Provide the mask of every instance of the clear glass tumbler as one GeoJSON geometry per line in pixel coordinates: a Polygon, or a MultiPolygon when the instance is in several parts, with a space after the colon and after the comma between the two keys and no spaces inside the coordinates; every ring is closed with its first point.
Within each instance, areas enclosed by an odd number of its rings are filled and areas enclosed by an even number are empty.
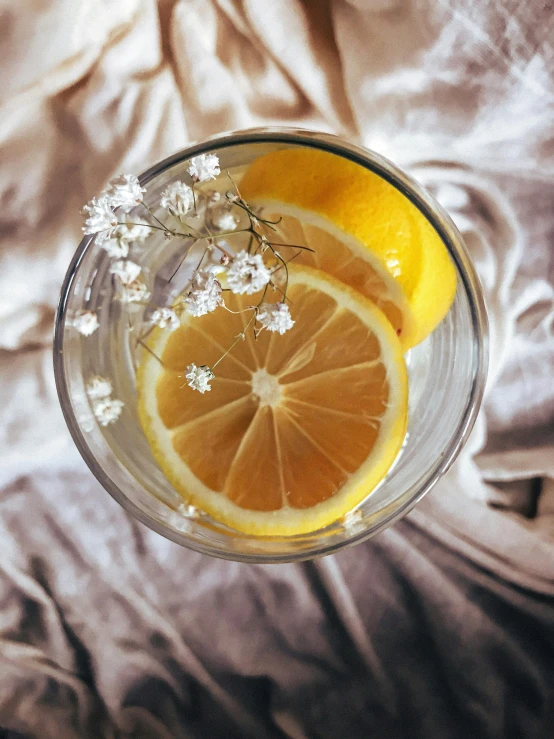
{"type": "MultiPolygon", "coordinates": [[[[188,507],[163,474],[154,459],[138,419],[135,377],[137,361],[130,350],[128,317],[114,297],[107,253],[95,247],[95,238],[87,235],[78,247],[64,281],[55,325],[54,368],[61,406],[72,437],[89,468],[106,490],[123,506],[151,529],[178,543],[205,554],[235,560],[261,563],[294,561],[327,554],[370,537],[406,514],[451,466],[473,427],[483,394],[487,365],[487,319],[478,278],[459,233],[444,210],[420,185],[382,156],[328,134],[281,128],[247,130],[219,136],[187,148],[157,164],[139,177],[147,189],[147,204],[158,203],[162,190],[170,183],[184,177],[188,159],[201,153],[217,152],[223,169],[246,165],[260,155],[283,147],[302,146],[325,150],[347,158],[380,175],[410,199],[436,229],[447,248],[456,267],[458,284],[455,300],[446,318],[426,340],[410,351],[407,360],[409,375],[409,425],[403,451],[382,483],[359,506],[360,514],[352,526],[340,521],[312,533],[286,537],[249,536],[230,529],[204,514],[193,518],[188,507]],[[102,428],[94,421],[85,390],[85,379],[93,375],[107,376],[113,380],[115,396],[126,403],[118,423],[102,428]],[[100,318],[100,328],[86,339],[71,327],[71,317],[81,310],[94,310],[100,318]]],[[[161,235],[145,253],[145,266],[155,273],[179,259],[161,235]]]]}

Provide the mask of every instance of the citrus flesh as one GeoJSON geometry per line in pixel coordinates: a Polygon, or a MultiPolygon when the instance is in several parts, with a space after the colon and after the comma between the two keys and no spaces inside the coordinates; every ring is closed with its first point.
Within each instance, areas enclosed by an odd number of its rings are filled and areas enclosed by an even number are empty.
{"type": "Polygon", "coordinates": [[[380,176],[352,161],[325,151],[304,147],[279,150],[259,157],[246,170],[240,182],[241,194],[250,205],[263,208],[263,213],[281,216],[276,235],[286,241],[312,247],[316,253],[301,252],[296,261],[322,269],[353,287],[375,302],[389,318],[405,350],[412,347],[429,335],[445,316],[454,298],[456,289],[456,271],[445,246],[437,233],[425,217],[407,197],[380,176]]]}
{"type": "Polygon", "coordinates": [[[214,366],[235,336],[243,332],[251,313],[252,297],[227,294],[226,305],[238,314],[221,309],[200,318],[183,317],[181,327],[172,333],[157,329],[149,339],[150,349],[162,358],[163,366],[149,353],[144,353],[137,377],[140,419],[155,457],[170,482],[188,500],[224,524],[251,535],[292,535],[312,531],[329,524],[359,504],[384,478],[402,446],[407,424],[407,375],[400,342],[388,320],[375,305],[348,286],[318,270],[302,267],[291,270],[287,295],[295,327],[283,336],[263,330],[255,340],[251,330],[217,366],[210,393],[200,394],[186,385],[184,373],[190,363],[214,366]]]}

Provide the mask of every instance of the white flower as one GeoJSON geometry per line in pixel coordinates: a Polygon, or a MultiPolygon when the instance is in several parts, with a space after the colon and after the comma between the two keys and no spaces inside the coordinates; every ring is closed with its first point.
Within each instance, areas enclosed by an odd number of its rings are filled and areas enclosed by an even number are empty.
{"type": "Polygon", "coordinates": [[[129,174],[123,174],[110,182],[105,194],[109,200],[112,208],[120,207],[124,210],[129,210],[143,202],[143,193],[147,191],[140,186],[139,180],[135,175],[129,174]]]}
{"type": "Polygon", "coordinates": [[[198,317],[214,311],[223,302],[222,295],[222,288],[220,283],[212,272],[207,270],[200,270],[195,275],[192,281],[190,290],[185,300],[185,307],[187,312],[193,316],[198,317]]]}
{"type": "Polygon", "coordinates": [[[227,278],[229,287],[234,293],[243,294],[252,294],[258,292],[269,282],[271,275],[260,254],[252,255],[248,254],[245,250],[241,250],[235,257],[228,269],[227,278]]]}
{"type": "Polygon", "coordinates": [[[127,304],[131,303],[144,302],[148,301],[151,297],[151,293],[148,289],[145,283],[140,280],[137,280],[129,284],[121,284],[119,296],[120,301],[127,304]]]}
{"type": "Polygon", "coordinates": [[[130,243],[130,242],[139,243],[144,243],[152,231],[151,226],[143,219],[136,216],[133,216],[131,221],[129,221],[129,216],[124,218],[124,222],[119,224],[113,231],[113,238],[130,243]]]}
{"type": "Polygon", "coordinates": [[[213,225],[220,231],[233,231],[237,228],[238,220],[232,213],[227,210],[218,208],[217,211],[215,208],[211,216],[213,225]]]}
{"type": "Polygon", "coordinates": [[[110,272],[116,276],[120,280],[123,285],[128,285],[135,282],[141,272],[141,267],[137,264],[129,260],[118,260],[111,265],[110,272]]]}
{"type": "Polygon", "coordinates": [[[112,230],[110,238],[100,245],[107,253],[110,257],[118,259],[125,258],[129,255],[129,246],[131,242],[135,244],[143,244],[146,239],[151,233],[151,229],[148,223],[139,218],[135,218],[136,222],[130,223],[120,223],[112,230]]]}
{"type": "Polygon", "coordinates": [[[180,181],[176,181],[168,186],[162,193],[160,203],[160,205],[168,210],[171,215],[181,218],[191,213],[194,207],[194,196],[192,188],[180,181]]]}
{"type": "Polygon", "coordinates": [[[106,398],[110,396],[112,392],[112,386],[111,381],[100,376],[93,376],[86,385],[86,393],[91,400],[94,400],[106,398]]]}
{"type": "Polygon", "coordinates": [[[109,231],[117,225],[117,218],[113,212],[109,198],[105,194],[98,198],[94,198],[86,205],[82,208],[82,214],[86,216],[85,223],[82,230],[86,235],[109,231]]]}
{"type": "Polygon", "coordinates": [[[220,173],[219,159],[217,155],[209,153],[211,154],[202,154],[192,158],[189,166],[187,170],[195,182],[196,181],[203,182],[211,179],[215,179],[220,173]]]}
{"type": "Polygon", "coordinates": [[[355,509],[357,510],[350,511],[345,514],[342,521],[343,528],[349,533],[353,534],[361,532],[365,528],[363,518],[363,513],[361,509],[355,509]]]}
{"type": "Polygon", "coordinates": [[[173,331],[180,327],[180,321],[174,310],[167,308],[161,308],[154,310],[150,317],[150,323],[163,329],[168,328],[173,331]]]}
{"type": "Polygon", "coordinates": [[[197,507],[191,504],[180,504],[178,507],[179,512],[186,518],[195,520],[199,518],[200,513],[197,507]]]}
{"type": "Polygon", "coordinates": [[[263,303],[258,310],[257,321],[270,332],[277,332],[281,335],[291,329],[295,322],[290,315],[289,307],[283,302],[273,304],[263,303]]]}
{"type": "Polygon", "coordinates": [[[93,401],[92,407],[94,415],[101,426],[106,426],[116,421],[121,414],[124,404],[123,402],[117,399],[113,399],[108,397],[93,401]]]}
{"type": "Polygon", "coordinates": [[[79,311],[73,320],[72,325],[76,328],[78,332],[85,336],[90,336],[99,328],[99,322],[96,313],[89,311],[79,311]]]}
{"type": "Polygon", "coordinates": [[[198,391],[203,394],[207,391],[211,391],[210,382],[214,377],[214,374],[210,368],[204,365],[198,366],[193,363],[186,368],[185,380],[186,379],[188,385],[193,389],[198,391]]]}
{"type": "Polygon", "coordinates": [[[221,194],[218,190],[211,189],[206,192],[206,197],[208,201],[210,204],[214,204],[218,203],[221,199],[221,194]]]}
{"type": "Polygon", "coordinates": [[[127,241],[115,238],[109,238],[100,245],[107,253],[111,257],[117,259],[127,258],[129,251],[129,245],[127,241]]]}

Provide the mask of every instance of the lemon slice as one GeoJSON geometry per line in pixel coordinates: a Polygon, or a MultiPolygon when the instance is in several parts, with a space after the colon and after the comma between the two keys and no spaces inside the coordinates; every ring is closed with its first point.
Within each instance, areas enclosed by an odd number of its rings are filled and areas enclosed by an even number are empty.
{"type": "Polygon", "coordinates": [[[408,198],[380,176],[345,158],[323,151],[304,147],[281,150],[259,157],[248,167],[240,183],[241,193],[249,204],[263,208],[264,214],[274,214],[283,217],[271,239],[308,246],[316,250],[314,255],[304,252],[298,256],[298,262],[324,270],[356,289],[376,303],[390,320],[405,349],[412,347],[431,333],[445,316],[454,298],[456,289],[456,271],[445,246],[429,222],[408,198]]]}
{"type": "MultiPolygon", "coordinates": [[[[255,341],[250,332],[217,367],[211,390],[202,395],[186,385],[185,368],[190,364],[213,366],[248,320],[249,312],[234,314],[221,308],[200,318],[184,317],[181,327],[172,333],[158,329],[149,339],[151,349],[163,360],[163,367],[154,356],[145,352],[138,371],[139,415],[156,460],[169,480],[184,498],[229,526],[246,533],[260,535],[289,535],[312,531],[335,521],[363,500],[387,474],[403,443],[407,420],[407,375],[400,342],[384,314],[360,294],[321,271],[303,267],[291,269],[287,296],[295,326],[283,336],[262,331],[255,341]]],[[[253,298],[228,294],[226,305],[234,311],[245,310],[253,298]]]]}

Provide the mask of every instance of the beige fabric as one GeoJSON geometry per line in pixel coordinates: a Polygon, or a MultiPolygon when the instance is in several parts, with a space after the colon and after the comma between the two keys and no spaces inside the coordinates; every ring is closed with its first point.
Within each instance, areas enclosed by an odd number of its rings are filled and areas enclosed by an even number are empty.
{"type": "MultiPolygon", "coordinates": [[[[453,3],[443,0],[97,0],[1,0],[0,5],[0,412],[1,562],[3,571],[0,656],[10,667],[10,686],[29,679],[29,664],[51,665],[54,683],[69,685],[80,670],[61,624],[65,619],[92,652],[92,666],[106,682],[93,700],[85,691],[77,701],[81,716],[110,716],[122,730],[132,732],[118,714],[122,699],[105,665],[116,642],[122,667],[141,673],[140,652],[120,646],[137,629],[135,647],[147,639],[158,617],[178,663],[185,664],[225,711],[233,711],[233,691],[224,694],[176,637],[189,627],[171,616],[187,583],[165,571],[162,589],[148,584],[160,569],[190,566],[195,589],[223,588],[221,578],[236,578],[245,594],[249,578],[294,579],[294,599],[310,598],[296,569],[284,567],[270,577],[267,570],[212,563],[177,549],[131,521],[91,479],[74,451],[57,405],[51,367],[51,329],[60,283],[80,236],[80,207],[115,173],[140,171],[190,141],[235,128],[269,124],[297,125],[339,133],[368,145],[411,170],[449,210],[465,236],[482,279],[491,321],[491,367],[486,403],[474,433],[457,465],[403,526],[362,547],[370,567],[381,546],[392,558],[409,547],[409,531],[417,531],[527,591],[554,596],[554,260],[554,158],[553,11],[543,0],[453,3]],[[25,632],[25,602],[43,611],[41,640],[25,632]],[[102,598],[115,599],[119,587],[127,613],[142,614],[126,626],[112,606],[101,609],[102,598]],[[90,614],[106,613],[112,641],[98,642],[103,620],[90,614]],[[548,478],[547,484],[528,483],[535,478],[548,478]],[[87,614],[96,626],[86,631],[87,614]]],[[[176,736],[140,707],[128,721],[143,722],[144,736],[176,736]]],[[[347,569],[341,604],[349,587],[360,608],[350,555],[316,567],[347,569]]],[[[273,716],[287,736],[304,736],[296,718],[277,705],[273,716]]],[[[0,700],[7,716],[25,716],[16,692],[0,700]]],[[[40,733],[40,711],[30,735],[56,736],[56,718],[40,733]]],[[[213,602],[189,593],[198,615],[213,602]]],[[[242,735],[264,736],[256,717],[242,735]]],[[[432,574],[414,564],[413,583],[432,574]]]]}
{"type": "MultiPolygon", "coordinates": [[[[550,47],[552,14],[529,26],[510,1],[496,12],[477,3],[466,14],[439,3],[356,0],[331,3],[263,0],[162,2],[143,0],[68,2],[5,2],[2,17],[2,86],[4,101],[0,117],[2,218],[3,232],[0,255],[0,345],[4,348],[2,386],[5,397],[1,479],[7,482],[70,445],[54,396],[48,357],[53,311],[64,272],[79,237],[79,208],[117,171],[139,171],[192,140],[233,128],[275,123],[331,130],[359,140],[404,165],[435,192],[463,230],[484,284],[491,321],[491,366],[487,404],[467,453],[480,452],[473,482],[462,479],[461,490],[480,500],[491,498],[510,507],[510,496],[481,483],[554,475],[554,377],[553,300],[551,242],[553,88],[550,47]]],[[[538,520],[521,524],[521,536],[534,529],[540,537],[553,529],[552,519],[547,513],[538,520]]]]}

